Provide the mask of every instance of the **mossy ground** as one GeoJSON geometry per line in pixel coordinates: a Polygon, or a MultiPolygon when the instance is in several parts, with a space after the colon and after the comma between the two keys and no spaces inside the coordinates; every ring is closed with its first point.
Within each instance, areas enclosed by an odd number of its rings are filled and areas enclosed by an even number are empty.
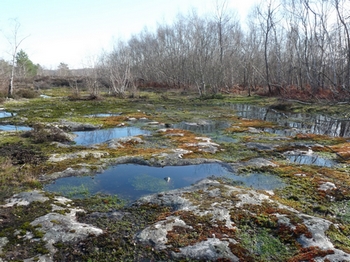
{"type": "MultiPolygon", "coordinates": [[[[228,106],[233,103],[239,103],[278,107],[295,112],[321,113],[325,112],[347,117],[349,105],[309,105],[281,102],[274,99],[255,96],[251,97],[242,97],[222,96],[211,99],[200,99],[192,94],[183,95],[176,92],[140,92],[138,97],[122,99],[106,96],[93,100],[74,100],[69,97],[71,90],[57,88],[43,92],[52,97],[48,99],[38,98],[9,102],[3,105],[9,112],[16,112],[17,116],[5,120],[11,123],[29,125],[53,123],[64,119],[70,121],[100,125],[104,128],[114,127],[122,123],[129,124],[128,118],[145,118],[165,124],[171,124],[205,119],[227,121],[232,126],[221,132],[237,142],[220,142],[220,151],[214,154],[203,152],[188,144],[199,142],[194,137],[203,135],[184,130],[172,130],[171,133],[184,134],[168,136],[167,132],[154,134],[150,137],[144,137],[144,144],[125,143],[123,148],[114,149],[101,145],[96,150],[109,153],[101,159],[92,157],[69,159],[58,162],[48,162],[47,159],[53,154],[68,154],[85,150],[84,146],[58,147],[48,141],[36,142],[30,137],[24,137],[21,132],[0,132],[0,148],[7,148],[6,152],[0,152],[0,203],[13,194],[27,189],[41,188],[42,184],[38,179],[39,175],[62,171],[70,167],[79,167],[83,164],[98,166],[106,160],[123,156],[141,156],[148,159],[174,148],[192,150],[192,154],[185,154],[183,158],[211,158],[229,162],[245,161],[258,157],[263,157],[277,163],[278,167],[262,167],[254,171],[271,173],[282,178],[289,185],[282,189],[275,190],[275,200],[308,214],[326,218],[339,224],[339,228],[331,228],[327,234],[343,250],[349,252],[350,193],[349,143],[346,139],[307,134],[299,134],[284,141],[269,139],[274,134],[249,132],[249,127],[258,128],[277,128],[276,124],[257,120],[240,119],[228,106]],[[332,168],[292,164],[283,157],[282,153],[289,150],[308,148],[297,143],[309,144],[314,152],[336,159],[342,165],[332,168]],[[263,143],[276,146],[276,150],[267,151],[246,147],[247,142],[263,143]],[[318,189],[323,182],[333,182],[336,186],[336,190],[326,192],[318,189]],[[95,118],[85,116],[100,113],[121,114],[118,116],[95,118]]],[[[134,233],[165,215],[168,210],[154,206],[145,206],[139,209],[125,208],[121,219],[104,217],[92,218],[91,213],[121,209],[123,202],[112,197],[90,196],[82,200],[76,200],[75,204],[89,210],[87,214],[79,216],[81,221],[89,222],[105,230],[105,234],[96,238],[92,237],[74,246],[61,243],[57,244],[58,252],[56,256],[57,260],[67,260],[106,261],[117,257],[124,261],[141,261],[144,257],[162,260],[169,259],[169,253],[156,251],[149,247],[136,245],[131,237],[134,233]]],[[[239,244],[230,248],[240,253],[242,258],[253,260],[267,261],[292,258],[298,245],[290,239],[281,239],[274,223],[274,217],[267,209],[259,211],[254,221],[246,222],[244,213],[232,215],[240,226],[237,232],[223,232],[223,234],[232,234],[243,241],[239,244]]],[[[3,214],[8,223],[2,223],[0,235],[7,235],[35,218],[26,216],[22,208],[18,207],[3,214]]],[[[193,230],[173,233],[170,238],[179,247],[207,237],[198,227],[193,230]]],[[[30,256],[29,248],[21,255],[14,255],[21,248],[8,249],[12,244],[16,247],[26,244],[22,238],[10,238],[11,244],[6,246],[11,255],[19,259],[30,256]]],[[[179,215],[184,219],[204,225],[210,233],[210,225],[191,214],[183,213],[179,215]]],[[[45,211],[45,206],[39,207],[32,205],[25,208],[27,213],[39,215],[45,211]]],[[[39,240],[33,248],[39,253],[46,253],[44,249],[39,252],[42,244],[39,240]]],[[[304,250],[304,254],[314,254],[322,251],[316,250],[304,250]]],[[[146,126],[148,130],[155,131],[158,126],[146,126]]],[[[37,232],[32,227],[26,230],[37,232]]]]}

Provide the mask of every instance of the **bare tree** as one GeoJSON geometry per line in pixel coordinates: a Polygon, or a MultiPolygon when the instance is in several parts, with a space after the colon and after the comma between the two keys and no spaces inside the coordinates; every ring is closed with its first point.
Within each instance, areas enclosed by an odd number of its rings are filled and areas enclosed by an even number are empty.
{"type": "Polygon", "coordinates": [[[69,64],[63,63],[65,62],[61,62],[58,66],[58,72],[59,76],[64,77],[70,76],[71,74],[70,69],[68,65],[69,64]]]}
{"type": "Polygon", "coordinates": [[[101,57],[100,66],[100,73],[105,83],[111,90],[114,95],[121,97],[125,97],[125,93],[128,87],[132,86],[133,80],[131,70],[132,63],[131,59],[130,50],[128,46],[123,42],[119,41],[115,47],[111,54],[105,54],[101,57]]]}
{"type": "Polygon", "coordinates": [[[19,47],[24,40],[30,36],[20,37],[19,35],[20,23],[15,19],[13,20],[14,24],[14,26],[11,37],[7,37],[7,39],[11,46],[12,51],[11,52],[11,59],[12,65],[10,81],[8,92],[8,96],[10,97],[13,95],[14,85],[15,71],[16,63],[16,57],[18,50],[19,47]]]}
{"type": "Polygon", "coordinates": [[[260,25],[262,30],[264,34],[264,50],[265,68],[265,72],[266,82],[270,94],[272,93],[271,78],[270,74],[269,53],[269,47],[271,35],[275,29],[276,25],[275,17],[277,12],[280,5],[276,4],[273,0],[269,0],[267,3],[265,10],[264,11],[261,5],[257,7],[257,13],[260,20],[260,25]]]}
{"type": "Polygon", "coordinates": [[[84,82],[85,86],[89,89],[91,98],[96,98],[99,96],[100,88],[100,84],[98,80],[99,75],[98,74],[98,61],[97,57],[93,57],[91,56],[86,59],[86,62],[83,70],[84,82]]]}

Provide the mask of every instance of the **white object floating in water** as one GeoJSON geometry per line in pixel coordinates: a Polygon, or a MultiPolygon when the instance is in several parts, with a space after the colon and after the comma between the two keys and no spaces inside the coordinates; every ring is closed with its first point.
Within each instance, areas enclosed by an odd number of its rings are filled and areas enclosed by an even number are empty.
{"type": "Polygon", "coordinates": [[[170,182],[170,177],[166,177],[163,179],[167,182],[170,182]]]}

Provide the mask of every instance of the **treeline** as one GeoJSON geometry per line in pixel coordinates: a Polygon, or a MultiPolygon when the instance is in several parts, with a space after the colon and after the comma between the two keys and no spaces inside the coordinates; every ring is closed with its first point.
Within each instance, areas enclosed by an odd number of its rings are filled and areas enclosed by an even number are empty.
{"type": "Polygon", "coordinates": [[[215,93],[239,85],[248,90],[264,86],[269,93],[308,92],[312,95],[324,92],[334,95],[340,94],[343,98],[350,90],[350,2],[346,0],[267,0],[254,7],[244,26],[225,6],[225,1],[217,4],[215,13],[200,17],[195,11],[185,15],[179,15],[172,24],[159,24],[155,31],[144,30],[127,41],[119,41],[111,52],[103,54],[95,70],[115,94],[123,94],[130,85],[130,80],[135,79],[177,87],[195,86],[200,96],[211,92],[215,93]]]}
{"type": "MultiPolygon", "coordinates": [[[[34,65],[23,50],[16,54],[13,64],[0,59],[0,86],[7,88],[11,71],[15,73],[16,81],[36,75],[66,77],[67,83],[78,93],[82,84],[90,90],[93,97],[106,88],[110,93],[123,97],[128,90],[133,92],[139,86],[159,86],[181,88],[196,88],[200,96],[222,92],[230,92],[235,89],[243,89],[248,93],[258,90],[268,94],[310,99],[319,98],[346,100],[350,97],[350,0],[267,0],[253,7],[247,19],[242,23],[234,13],[227,8],[228,0],[216,1],[216,7],[211,14],[199,16],[194,10],[186,15],[180,14],[171,24],[160,24],[152,31],[146,29],[124,41],[118,41],[112,50],[101,55],[84,69],[72,71],[66,63],[61,63],[56,70],[44,70],[38,65],[34,65]]],[[[56,83],[58,79],[36,78],[32,85],[39,88],[56,83]]]]}

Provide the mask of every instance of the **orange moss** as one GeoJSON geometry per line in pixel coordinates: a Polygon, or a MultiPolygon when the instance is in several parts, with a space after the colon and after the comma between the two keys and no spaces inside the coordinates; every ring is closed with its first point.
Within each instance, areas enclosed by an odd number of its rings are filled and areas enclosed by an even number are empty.
{"type": "Polygon", "coordinates": [[[232,133],[235,132],[247,132],[249,127],[260,128],[271,128],[276,126],[273,123],[264,121],[263,120],[253,119],[240,119],[240,122],[234,124],[230,127],[226,129],[226,132],[232,133]]]}
{"type": "Polygon", "coordinates": [[[271,122],[268,122],[263,120],[255,119],[241,119],[241,122],[237,124],[242,127],[251,127],[260,128],[273,127],[276,125],[271,122]]]}
{"type": "Polygon", "coordinates": [[[100,120],[104,123],[103,125],[107,127],[116,126],[126,121],[127,119],[127,117],[123,116],[114,116],[110,117],[103,118],[100,120]]]}
{"type": "Polygon", "coordinates": [[[201,151],[199,147],[196,145],[200,142],[204,142],[200,139],[196,139],[199,137],[197,135],[191,132],[186,130],[176,129],[169,129],[164,132],[159,133],[163,136],[165,136],[172,141],[175,147],[183,149],[190,151],[191,151],[195,154],[187,155],[186,154],[186,158],[191,158],[204,157],[211,158],[211,154],[201,151]]]}
{"type": "Polygon", "coordinates": [[[162,133],[163,134],[172,139],[171,140],[176,142],[179,145],[187,143],[198,143],[199,140],[195,138],[198,137],[193,133],[189,131],[185,130],[177,129],[169,129],[162,133]]]}
{"type": "Polygon", "coordinates": [[[146,158],[154,154],[159,154],[166,151],[165,149],[155,148],[147,148],[137,147],[137,143],[133,142],[134,141],[130,141],[125,143],[121,143],[123,147],[119,147],[115,149],[114,149],[103,147],[100,148],[103,149],[108,152],[111,156],[115,155],[116,156],[141,156],[145,158],[146,158]]]}
{"type": "Polygon", "coordinates": [[[320,257],[324,257],[330,254],[334,254],[334,251],[332,250],[323,250],[318,247],[310,247],[306,248],[303,248],[301,249],[299,254],[288,260],[288,262],[292,262],[309,261],[315,261],[315,258],[320,257]]]}
{"type": "Polygon", "coordinates": [[[333,169],[325,167],[324,167],[317,169],[317,172],[325,178],[327,178],[331,180],[341,181],[341,184],[347,184],[349,187],[350,185],[350,177],[348,173],[343,171],[333,169]]]}
{"type": "Polygon", "coordinates": [[[276,167],[274,171],[278,174],[283,177],[295,177],[295,174],[302,173],[306,175],[307,177],[315,174],[313,173],[309,173],[312,171],[307,170],[303,170],[302,167],[298,166],[290,165],[281,165],[278,167],[276,167]]]}
{"type": "Polygon", "coordinates": [[[240,244],[234,244],[230,242],[229,247],[232,253],[237,256],[240,260],[241,261],[249,262],[253,262],[256,261],[249,253],[249,251],[241,246],[240,244]]]}
{"type": "Polygon", "coordinates": [[[104,124],[105,127],[109,127],[116,126],[129,120],[129,118],[134,118],[138,119],[142,118],[146,118],[149,117],[145,114],[140,112],[135,112],[137,113],[132,113],[127,115],[117,116],[113,116],[109,117],[101,118],[101,120],[104,124]]]}
{"type": "Polygon", "coordinates": [[[172,231],[169,231],[167,235],[168,240],[168,244],[170,244],[176,249],[184,246],[193,245],[200,242],[214,237],[220,239],[225,238],[233,238],[235,235],[235,229],[231,229],[226,227],[222,221],[216,221],[213,224],[211,220],[213,218],[209,215],[201,216],[196,215],[191,212],[187,211],[177,211],[173,213],[174,216],[178,216],[188,225],[192,227],[190,228],[182,227],[178,226],[174,226],[172,231]]]}
{"type": "Polygon", "coordinates": [[[350,158],[350,142],[346,142],[348,143],[344,143],[336,145],[329,147],[333,150],[345,160],[349,160],[350,158]]]}
{"type": "Polygon", "coordinates": [[[335,143],[341,143],[346,141],[346,139],[341,137],[331,137],[324,135],[313,134],[309,133],[311,134],[297,134],[295,137],[295,139],[300,140],[305,140],[322,141],[331,141],[335,143]]]}

